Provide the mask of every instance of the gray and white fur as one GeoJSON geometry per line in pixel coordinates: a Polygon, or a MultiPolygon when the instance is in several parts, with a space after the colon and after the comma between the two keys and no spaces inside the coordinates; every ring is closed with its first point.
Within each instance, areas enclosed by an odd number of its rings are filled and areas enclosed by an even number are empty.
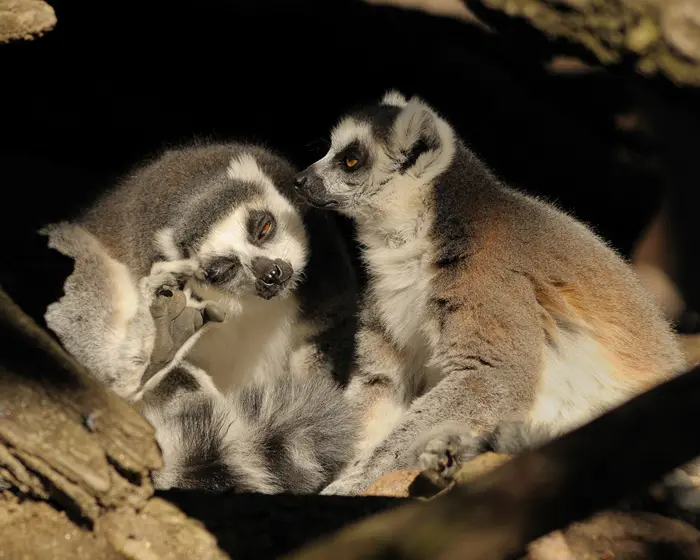
{"type": "Polygon", "coordinates": [[[364,409],[360,454],[342,475],[324,490],[324,494],[357,494],[387,471],[418,466],[444,471],[446,450],[456,445],[462,458],[477,455],[501,425],[520,421],[549,438],[571,429],[681,371],[685,365],[677,340],[650,295],[646,293],[628,265],[586,226],[549,204],[503,185],[463,143],[448,122],[424,101],[391,91],[378,103],[346,115],[332,131],[329,153],[297,176],[296,188],[312,205],[333,209],[354,219],[369,278],[357,341],[357,368],[348,387],[348,395],[364,409]]]}
{"type": "Polygon", "coordinates": [[[66,348],[102,382],[140,407],[156,428],[166,466],[155,476],[158,487],[308,492],[317,490],[329,482],[351,452],[357,423],[337,385],[347,379],[353,352],[356,289],[354,269],[332,215],[296,205],[292,188],[295,171],[284,159],[263,148],[239,144],[216,144],[172,150],[136,171],[75,220],[45,227],[50,246],[75,259],[74,271],[65,282],[63,298],[48,307],[45,320],[66,348]],[[174,359],[157,373],[148,375],[157,330],[150,308],[165,286],[185,290],[189,307],[204,307],[204,298],[225,304],[228,313],[224,324],[206,324],[179,349],[174,359]],[[225,398],[222,390],[235,389],[225,398]]]}
{"type": "Polygon", "coordinates": [[[151,391],[145,395],[142,405],[143,414],[155,427],[165,466],[153,474],[156,488],[195,488],[213,491],[260,492],[270,494],[284,492],[301,494],[318,492],[332,480],[352,455],[357,433],[357,418],[340,387],[328,377],[306,378],[281,376],[250,384],[225,396],[215,387],[206,373],[183,360],[151,391]]]}
{"type": "Polygon", "coordinates": [[[137,400],[143,393],[142,375],[152,348],[153,327],[147,310],[155,289],[168,281],[184,287],[191,306],[203,305],[202,300],[215,301],[226,306],[227,320],[220,324],[208,324],[178,353],[209,373],[222,391],[246,380],[281,375],[330,374],[343,383],[347,378],[352,356],[356,298],[356,280],[348,252],[332,216],[297,204],[293,190],[294,168],[281,157],[262,147],[232,143],[203,145],[170,150],[134,172],[72,222],[47,227],[50,245],[76,259],[76,269],[65,285],[65,297],[48,307],[46,322],[70,352],[80,359],[95,375],[130,400],[137,400]]]}
{"type": "MultiPolygon", "coordinates": [[[[149,274],[142,277],[135,276],[129,268],[111,256],[109,252],[95,236],[78,224],[62,222],[47,226],[42,231],[48,238],[48,246],[74,259],[74,269],[64,283],[64,297],[48,306],[45,316],[47,324],[68,351],[100,381],[119,395],[131,401],[136,401],[147,388],[147,371],[151,362],[156,336],[156,326],[150,309],[160,289],[166,286],[177,287],[184,277],[192,274],[196,268],[179,264],[172,268],[169,263],[156,263],[149,274]]],[[[201,334],[201,329],[179,349],[171,365],[175,364],[201,334]]],[[[168,368],[155,373],[154,378],[159,379],[168,368]]]]}

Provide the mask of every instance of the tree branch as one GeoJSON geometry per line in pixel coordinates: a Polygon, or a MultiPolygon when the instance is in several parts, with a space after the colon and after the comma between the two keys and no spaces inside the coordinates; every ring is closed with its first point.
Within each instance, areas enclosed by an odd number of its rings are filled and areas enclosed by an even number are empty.
{"type": "Polygon", "coordinates": [[[536,450],[521,455],[467,486],[458,486],[444,496],[425,504],[410,504],[376,516],[343,530],[337,535],[291,557],[295,560],[314,560],[319,559],[350,560],[370,558],[464,560],[506,559],[524,551],[529,542],[614,504],[631,493],[645,489],[666,473],[700,455],[700,437],[694,429],[700,400],[700,367],[696,369],[653,389],[586,425],[536,450]]]}

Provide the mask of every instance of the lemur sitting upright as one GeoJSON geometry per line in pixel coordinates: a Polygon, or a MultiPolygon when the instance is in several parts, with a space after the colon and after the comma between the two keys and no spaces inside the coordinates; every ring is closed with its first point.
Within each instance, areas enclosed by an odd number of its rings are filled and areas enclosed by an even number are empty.
{"type": "Polygon", "coordinates": [[[518,421],[551,438],[582,423],[681,371],[685,364],[674,334],[627,264],[586,226],[547,203],[503,185],[461,141],[451,126],[423,101],[390,91],[381,102],[346,115],[333,130],[329,153],[296,176],[296,190],[314,206],[333,209],[355,219],[369,278],[357,341],[358,365],[347,391],[364,410],[363,446],[358,460],[325,490],[324,494],[356,494],[387,471],[421,464],[448,472],[446,455],[452,445],[463,459],[480,452],[499,426],[518,421]]]}

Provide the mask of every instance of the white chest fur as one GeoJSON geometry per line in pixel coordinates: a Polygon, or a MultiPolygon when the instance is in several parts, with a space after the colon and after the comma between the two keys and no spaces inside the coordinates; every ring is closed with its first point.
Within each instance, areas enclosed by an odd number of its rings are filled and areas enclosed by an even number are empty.
{"type": "Polygon", "coordinates": [[[225,391],[242,382],[250,381],[254,379],[286,374],[295,331],[294,327],[298,317],[298,303],[295,297],[289,296],[283,299],[264,300],[256,296],[250,296],[241,301],[237,313],[231,313],[223,323],[210,325],[187,355],[187,359],[208,373],[218,388],[225,391]]]}
{"type": "Polygon", "coordinates": [[[364,257],[370,273],[370,285],[379,318],[397,345],[407,350],[417,350],[428,342],[431,323],[428,313],[428,306],[434,275],[434,249],[429,235],[432,215],[422,197],[404,195],[386,205],[391,210],[385,210],[380,218],[372,220],[359,229],[360,239],[366,246],[364,257]]]}
{"type": "Polygon", "coordinates": [[[398,248],[383,248],[367,251],[366,256],[372,274],[371,287],[378,307],[377,311],[385,327],[399,346],[406,348],[424,334],[423,329],[428,318],[427,306],[431,288],[432,275],[430,271],[430,251],[427,243],[421,240],[414,240],[398,248]]]}

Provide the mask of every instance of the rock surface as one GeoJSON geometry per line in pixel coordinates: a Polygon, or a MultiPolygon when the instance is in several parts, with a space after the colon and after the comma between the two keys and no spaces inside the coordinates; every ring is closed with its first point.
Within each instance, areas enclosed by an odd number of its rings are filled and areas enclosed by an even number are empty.
{"type": "Polygon", "coordinates": [[[387,4],[425,11],[437,15],[454,17],[493,30],[512,34],[503,27],[503,18],[494,18],[491,12],[526,21],[529,25],[540,30],[550,38],[567,40],[582,46],[594,55],[604,65],[618,64],[628,57],[635,58],[637,70],[646,75],[661,73],[681,84],[700,86],[700,4],[695,0],[609,0],[605,1],[587,0],[464,0],[463,5],[454,0],[364,0],[376,4],[387,4]]]}
{"type": "Polygon", "coordinates": [[[694,0],[611,0],[603,2],[592,0],[468,0],[468,4],[479,17],[490,24],[490,18],[483,16],[484,8],[523,20],[552,38],[564,39],[582,46],[597,57],[605,65],[619,64],[628,57],[634,58],[637,70],[643,74],[650,75],[661,73],[677,83],[700,86],[700,4],[694,0]]]}

